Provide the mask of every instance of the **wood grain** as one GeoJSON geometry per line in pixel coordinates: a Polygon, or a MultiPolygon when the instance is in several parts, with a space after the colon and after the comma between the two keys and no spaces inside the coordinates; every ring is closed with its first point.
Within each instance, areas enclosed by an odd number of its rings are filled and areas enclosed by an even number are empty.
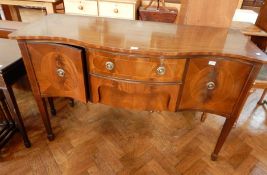
{"type": "Polygon", "coordinates": [[[140,57],[133,55],[128,55],[109,52],[90,50],[88,59],[89,65],[88,63],[90,73],[107,76],[115,78],[141,81],[158,82],[172,82],[170,83],[178,82],[182,81],[186,59],[166,59],[158,57],[140,57]],[[110,70],[106,69],[105,63],[112,62],[114,65],[114,69],[110,70]],[[165,71],[164,75],[158,75],[157,70],[160,67],[164,67],[165,71]]]}
{"type": "Polygon", "coordinates": [[[45,99],[41,97],[40,89],[37,80],[36,82],[36,77],[35,73],[34,68],[32,65],[31,59],[28,50],[27,45],[25,42],[19,41],[18,43],[21,50],[21,52],[23,60],[31,87],[34,97],[38,106],[39,110],[42,115],[41,116],[47,133],[47,137],[49,140],[53,140],[54,138],[54,133],[53,133],[49,117],[48,116],[47,107],[45,101],[45,99]]]}
{"type": "Polygon", "coordinates": [[[135,109],[151,111],[161,111],[166,110],[175,112],[176,108],[176,102],[178,97],[179,89],[179,85],[166,85],[162,84],[158,85],[152,84],[136,83],[124,81],[118,81],[92,76],[90,78],[90,91],[91,101],[94,103],[101,103],[117,107],[132,109],[135,109]]]}
{"type": "Polygon", "coordinates": [[[267,11],[266,13],[267,9],[267,4],[265,3],[263,3],[263,5],[261,7],[257,20],[255,24],[257,26],[261,28],[262,30],[267,31],[267,11]]]}
{"type": "Polygon", "coordinates": [[[21,21],[21,18],[18,7],[13,5],[7,5],[3,4],[2,6],[3,12],[5,16],[6,21],[7,20],[16,21],[21,21]]]}
{"type": "Polygon", "coordinates": [[[86,103],[87,99],[85,89],[85,81],[84,77],[83,60],[82,50],[72,47],[62,45],[42,43],[27,43],[33,67],[35,71],[36,77],[40,90],[42,97],[52,96],[65,97],[70,97],[75,98],[86,103]],[[57,69],[61,69],[65,72],[63,77],[60,77],[57,73],[57,69]]]}
{"type": "Polygon", "coordinates": [[[217,162],[211,162],[208,155],[209,151],[213,146],[219,133],[218,129],[223,123],[222,118],[209,114],[205,123],[201,123],[199,113],[185,112],[170,113],[166,112],[154,113],[125,110],[113,108],[105,105],[89,103],[85,104],[77,102],[75,108],[70,107],[67,101],[59,98],[55,102],[58,109],[57,117],[51,118],[55,132],[58,137],[51,143],[42,137],[45,133],[39,112],[31,92],[21,91],[14,91],[17,99],[29,137],[33,144],[32,149],[25,149],[17,133],[1,152],[1,163],[0,174],[6,175],[27,174],[45,174],[49,175],[74,174],[99,174],[104,175],[119,174],[149,174],[160,175],[165,174],[170,175],[185,174],[183,175],[198,174],[221,175],[231,174],[244,175],[262,175],[267,174],[267,156],[266,147],[267,143],[266,110],[264,106],[254,106],[261,94],[261,90],[257,90],[248,99],[236,128],[232,132],[217,162]]]}
{"type": "Polygon", "coordinates": [[[240,95],[243,87],[245,86],[247,79],[252,71],[253,65],[247,62],[238,62],[221,58],[203,58],[191,59],[189,65],[186,79],[184,84],[181,101],[178,109],[196,109],[205,110],[222,115],[229,116],[231,115],[233,110],[240,95]],[[214,84],[214,89],[208,89],[207,85],[211,82],[215,83],[214,84]],[[211,65],[211,61],[215,63],[215,65],[211,65]],[[189,97],[192,100],[188,100],[189,97]]]}
{"type": "Polygon", "coordinates": [[[181,24],[191,25],[206,26],[218,27],[229,28],[232,22],[232,19],[236,9],[238,5],[239,0],[218,0],[214,1],[208,0],[182,0],[181,3],[180,15],[179,18],[178,23],[181,24]]]}
{"type": "Polygon", "coordinates": [[[43,19],[30,24],[23,28],[11,34],[10,37],[14,39],[36,39],[56,42],[90,48],[94,48],[130,54],[135,54],[159,56],[172,56],[177,57],[201,55],[207,55],[222,56],[260,62],[267,62],[267,56],[261,51],[246,37],[240,32],[232,29],[181,25],[140,21],[121,20],[115,19],[78,16],[74,15],[65,15],[55,14],[44,17],[43,19]],[[157,44],[153,41],[157,41],[157,44]]]}
{"type": "Polygon", "coordinates": [[[101,103],[117,107],[134,109],[167,111],[186,110],[198,110],[223,115],[227,118],[212,155],[212,160],[217,159],[218,154],[238,117],[245,101],[262,64],[267,62],[267,56],[238,31],[221,28],[159,24],[136,21],[116,20],[101,18],[88,18],[73,16],[50,15],[38,22],[30,25],[12,34],[11,37],[20,41],[24,59],[26,63],[26,67],[30,75],[34,91],[48,135],[51,141],[52,132],[49,118],[43,97],[56,96],[69,96],[85,102],[87,101],[86,94],[90,94],[90,102],[101,103]],[[154,68],[159,65],[166,63],[167,78],[156,78],[154,68]],[[59,78],[54,72],[59,70],[67,72],[59,78]],[[86,57],[83,57],[79,48],[86,50],[86,57]],[[109,61],[113,63],[108,65],[109,72],[103,67],[109,61]],[[48,42],[34,45],[32,39],[36,42],[48,42]],[[100,51],[94,52],[89,52],[96,49],[100,51]],[[155,63],[151,58],[157,58],[155,63]],[[184,67],[186,58],[186,68],[184,67]]]}
{"type": "MultiPolygon", "coordinates": [[[[266,18],[267,12],[266,14],[267,8],[267,4],[265,3],[264,3],[260,10],[257,20],[255,24],[257,26],[262,30],[266,32],[267,30],[267,16],[266,18]]],[[[267,43],[266,36],[256,36],[252,35],[251,38],[251,39],[258,47],[264,51],[266,51],[267,43]]]]}

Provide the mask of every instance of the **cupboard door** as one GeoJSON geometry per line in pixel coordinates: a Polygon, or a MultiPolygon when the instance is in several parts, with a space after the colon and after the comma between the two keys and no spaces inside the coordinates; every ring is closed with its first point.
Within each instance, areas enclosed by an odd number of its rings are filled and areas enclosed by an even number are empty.
{"type": "Polygon", "coordinates": [[[84,73],[84,63],[81,49],[65,45],[44,43],[29,43],[27,44],[32,64],[34,68],[37,81],[39,85],[41,96],[69,97],[74,98],[83,102],[86,102],[85,82],[84,73]]]}
{"type": "Polygon", "coordinates": [[[238,100],[243,88],[244,87],[252,69],[253,65],[249,63],[224,59],[222,58],[197,58],[193,59],[190,59],[188,70],[184,84],[183,91],[180,103],[178,109],[193,109],[215,113],[226,116],[230,116],[238,100]]]}

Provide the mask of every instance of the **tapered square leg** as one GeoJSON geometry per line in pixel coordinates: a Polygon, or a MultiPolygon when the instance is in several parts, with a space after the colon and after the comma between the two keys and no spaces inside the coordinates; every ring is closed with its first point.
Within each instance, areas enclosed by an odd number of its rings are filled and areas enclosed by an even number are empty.
{"type": "Polygon", "coordinates": [[[264,89],[263,93],[260,99],[257,103],[259,105],[265,104],[264,103],[264,98],[267,92],[267,89],[264,89]]]}
{"type": "Polygon", "coordinates": [[[211,155],[211,160],[215,161],[216,159],[217,161],[218,155],[226,139],[235,123],[236,119],[237,118],[231,117],[231,118],[227,118],[224,124],[219,137],[216,144],[215,148],[212,154],[211,155]]]}

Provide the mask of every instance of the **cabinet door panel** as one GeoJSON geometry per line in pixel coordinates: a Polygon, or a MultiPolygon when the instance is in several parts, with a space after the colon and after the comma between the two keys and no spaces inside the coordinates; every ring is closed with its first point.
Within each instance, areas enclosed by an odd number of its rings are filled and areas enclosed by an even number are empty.
{"type": "Polygon", "coordinates": [[[79,100],[83,102],[86,102],[85,82],[83,65],[82,50],[74,47],[63,45],[58,44],[38,43],[28,43],[28,48],[39,86],[40,90],[42,96],[54,96],[71,97],[79,100]]]}
{"type": "Polygon", "coordinates": [[[233,109],[251,72],[253,65],[249,63],[229,60],[220,58],[196,58],[194,59],[190,59],[188,70],[183,89],[183,91],[179,107],[179,109],[195,109],[199,110],[212,112],[223,115],[227,116],[231,115],[233,109]]]}

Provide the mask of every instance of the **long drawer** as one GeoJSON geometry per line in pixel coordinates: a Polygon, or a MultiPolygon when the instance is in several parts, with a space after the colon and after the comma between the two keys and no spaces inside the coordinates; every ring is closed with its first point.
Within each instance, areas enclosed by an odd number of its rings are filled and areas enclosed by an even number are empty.
{"type": "Polygon", "coordinates": [[[93,103],[100,103],[110,105],[115,107],[119,107],[131,109],[162,111],[166,110],[167,111],[176,111],[176,104],[179,92],[180,85],[175,84],[171,85],[165,84],[155,84],[139,83],[128,81],[119,81],[95,76],[91,75],[89,79],[90,89],[90,98],[93,103]]]}
{"type": "Polygon", "coordinates": [[[125,55],[108,52],[98,51],[92,50],[89,52],[88,63],[88,67],[91,74],[95,74],[103,76],[106,76],[114,78],[132,80],[141,81],[169,83],[180,83],[182,80],[186,59],[172,59],[148,58],[144,58],[136,56],[125,55]]]}

